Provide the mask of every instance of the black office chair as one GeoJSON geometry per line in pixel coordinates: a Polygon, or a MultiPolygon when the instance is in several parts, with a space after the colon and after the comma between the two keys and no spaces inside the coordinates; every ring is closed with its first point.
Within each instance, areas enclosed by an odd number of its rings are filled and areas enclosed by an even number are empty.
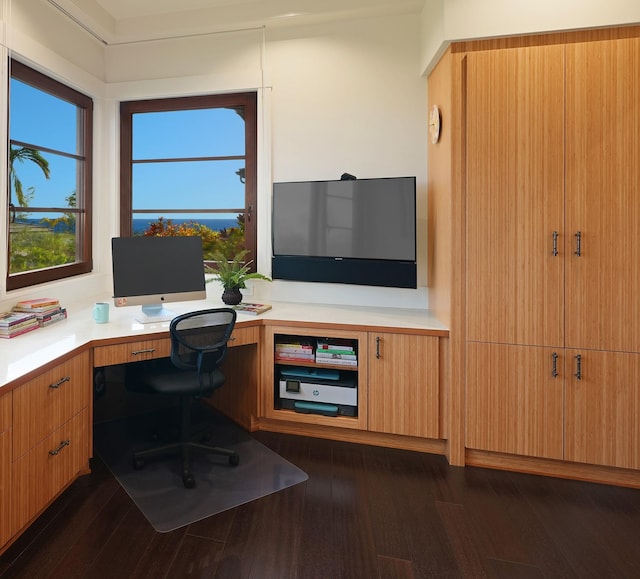
{"type": "Polygon", "coordinates": [[[236,322],[236,312],[228,307],[193,312],[178,316],[170,323],[171,355],[169,359],[131,364],[127,377],[127,389],[131,391],[180,397],[180,440],[174,443],[134,452],[133,463],[135,468],[142,468],[146,460],[179,449],[182,457],[183,483],[186,488],[194,488],[195,480],[190,470],[190,451],[195,448],[211,453],[228,456],[229,465],[236,466],[239,462],[239,456],[235,451],[196,441],[191,436],[191,417],[193,400],[209,396],[224,384],[225,378],[219,368],[226,356],[228,342],[236,322]]]}

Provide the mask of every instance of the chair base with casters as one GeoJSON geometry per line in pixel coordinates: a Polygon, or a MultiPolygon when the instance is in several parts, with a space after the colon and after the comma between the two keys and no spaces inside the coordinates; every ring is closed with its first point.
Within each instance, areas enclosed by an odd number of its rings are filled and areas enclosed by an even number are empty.
{"type": "Polygon", "coordinates": [[[182,480],[185,488],[193,488],[196,482],[191,470],[192,451],[228,457],[229,466],[239,465],[239,456],[236,451],[204,442],[191,434],[191,418],[194,400],[210,396],[225,383],[225,377],[218,368],[226,353],[226,343],[235,322],[235,311],[223,308],[178,316],[171,324],[172,352],[171,358],[131,364],[127,369],[126,390],[142,393],[177,396],[179,400],[180,422],[179,426],[180,436],[178,441],[133,452],[133,467],[139,469],[144,467],[146,461],[177,452],[182,457],[182,480]],[[225,322],[212,323],[222,311],[225,322]],[[189,355],[185,354],[185,348],[195,351],[189,355]],[[211,334],[219,341],[212,345],[211,334]]]}

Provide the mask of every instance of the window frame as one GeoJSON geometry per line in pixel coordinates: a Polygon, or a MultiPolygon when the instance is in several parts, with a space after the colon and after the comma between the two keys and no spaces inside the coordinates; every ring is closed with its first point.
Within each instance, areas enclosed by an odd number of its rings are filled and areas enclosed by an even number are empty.
{"type": "MultiPolygon", "coordinates": [[[[156,112],[168,112],[199,109],[244,107],[245,115],[245,203],[244,209],[245,223],[245,248],[249,251],[246,257],[247,261],[252,261],[250,268],[255,271],[257,249],[257,92],[253,92],[218,94],[126,101],[120,102],[120,236],[132,236],[133,193],[132,188],[133,164],[133,114],[156,112]]],[[[180,159],[166,159],[167,162],[180,159]]]]}
{"type": "MultiPolygon", "coordinates": [[[[93,99],[86,95],[10,57],[9,62],[9,83],[12,78],[18,80],[50,95],[75,105],[78,111],[76,131],[78,135],[79,149],[74,156],[84,161],[83,170],[78,173],[78,187],[81,191],[76,191],[76,206],[72,212],[76,215],[76,262],[13,274],[9,274],[10,246],[9,232],[7,236],[6,245],[7,264],[6,289],[13,290],[67,278],[91,272],[93,268],[92,251],[92,187],[93,165],[93,99]]],[[[9,209],[10,189],[11,185],[7,179],[7,226],[11,217],[9,209]]],[[[47,147],[41,147],[34,143],[20,143],[21,146],[29,146],[38,150],[48,151],[47,147]]],[[[12,144],[10,126],[7,135],[8,150],[12,144]]],[[[11,107],[11,95],[9,90],[8,107],[11,107]]]]}

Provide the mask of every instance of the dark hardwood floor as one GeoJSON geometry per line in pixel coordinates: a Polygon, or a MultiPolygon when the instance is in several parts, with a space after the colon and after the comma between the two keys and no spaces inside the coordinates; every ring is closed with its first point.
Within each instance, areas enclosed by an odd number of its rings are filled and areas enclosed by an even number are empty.
{"type": "Polygon", "coordinates": [[[0,559],[0,578],[182,578],[199,577],[275,579],[400,578],[451,577],[537,578],[541,577],[614,578],[640,577],[640,490],[629,489],[483,469],[449,467],[444,457],[270,433],[255,433],[256,438],[307,472],[309,481],[167,534],[156,533],[102,463],[96,461],[93,473],[75,482],[0,559]]]}

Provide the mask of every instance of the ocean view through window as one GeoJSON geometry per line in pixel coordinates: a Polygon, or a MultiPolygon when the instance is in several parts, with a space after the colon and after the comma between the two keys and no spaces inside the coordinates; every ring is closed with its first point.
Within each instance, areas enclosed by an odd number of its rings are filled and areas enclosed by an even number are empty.
{"type": "Polygon", "coordinates": [[[248,259],[255,259],[256,229],[257,141],[256,93],[242,93],[126,102],[121,103],[121,236],[142,235],[164,236],[183,235],[198,235],[202,237],[205,260],[212,261],[214,254],[220,253],[230,258],[244,248],[251,250],[248,259]]]}
{"type": "Polygon", "coordinates": [[[91,207],[93,103],[91,98],[13,59],[10,63],[9,107],[9,148],[8,241],[7,245],[8,265],[6,287],[10,290],[73,276],[91,271],[91,207]]]}

